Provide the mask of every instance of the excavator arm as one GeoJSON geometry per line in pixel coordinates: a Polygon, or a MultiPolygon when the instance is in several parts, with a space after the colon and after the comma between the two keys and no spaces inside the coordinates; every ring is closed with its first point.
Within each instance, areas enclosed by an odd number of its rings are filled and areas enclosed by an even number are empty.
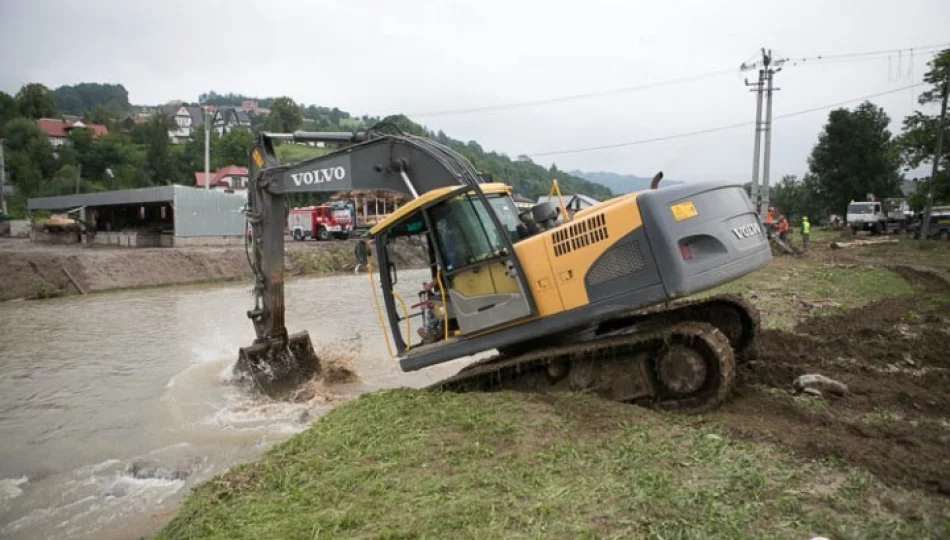
{"type": "Polygon", "coordinates": [[[246,235],[248,259],[253,271],[255,305],[247,314],[255,328],[256,338],[252,346],[241,348],[235,374],[272,397],[282,393],[319,373],[319,364],[306,331],[288,336],[284,316],[284,233],[287,217],[286,196],[290,193],[360,189],[397,191],[414,198],[433,189],[450,186],[478,185],[482,178],[469,161],[446,146],[422,137],[369,130],[355,133],[321,132],[297,132],[290,134],[261,133],[250,150],[247,220],[251,227],[251,236],[246,235]],[[290,164],[280,164],[275,153],[276,141],[338,143],[346,145],[325,155],[290,164]]]}

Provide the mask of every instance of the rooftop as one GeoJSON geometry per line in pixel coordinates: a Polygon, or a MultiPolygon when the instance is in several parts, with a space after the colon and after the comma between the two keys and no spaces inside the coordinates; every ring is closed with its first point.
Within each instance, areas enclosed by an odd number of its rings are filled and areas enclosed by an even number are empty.
{"type": "MultiPolygon", "coordinates": [[[[248,176],[249,172],[247,168],[232,164],[218,169],[210,174],[212,186],[225,186],[229,185],[222,179],[232,176],[248,176]]],[[[205,173],[202,171],[196,171],[194,174],[194,186],[204,187],[207,183],[205,179],[205,173]]]]}
{"type": "MultiPolygon", "coordinates": [[[[139,205],[174,201],[177,194],[197,192],[205,192],[205,190],[187,186],[175,185],[168,185],[145,188],[88,193],[28,199],[28,210],[67,210],[87,206],[91,207],[110,206],[139,205]]],[[[240,197],[242,196],[222,192],[212,191],[216,196],[229,197],[240,197]]]]}
{"type": "Polygon", "coordinates": [[[60,138],[65,138],[70,130],[78,128],[82,128],[90,130],[94,136],[100,136],[108,134],[108,128],[104,125],[88,123],[84,123],[80,120],[73,122],[68,122],[61,119],[55,119],[44,118],[37,120],[37,124],[42,131],[49,137],[60,138]]]}

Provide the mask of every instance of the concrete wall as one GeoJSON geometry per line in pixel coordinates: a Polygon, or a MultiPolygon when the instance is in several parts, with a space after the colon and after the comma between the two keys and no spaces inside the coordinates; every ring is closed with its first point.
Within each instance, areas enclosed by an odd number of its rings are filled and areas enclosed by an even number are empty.
{"type": "Polygon", "coordinates": [[[73,244],[81,242],[81,236],[78,230],[68,231],[47,231],[40,228],[34,228],[29,233],[29,237],[31,241],[35,242],[55,244],[73,244]]]}
{"type": "Polygon", "coordinates": [[[236,236],[239,243],[243,243],[243,236],[245,229],[243,209],[247,198],[239,194],[231,194],[213,190],[200,189],[182,186],[175,186],[174,211],[176,245],[183,245],[178,241],[182,238],[203,237],[221,237],[236,236]]]}
{"type": "Polygon", "coordinates": [[[29,220],[12,220],[5,222],[9,228],[8,235],[15,237],[25,237],[29,236],[31,229],[31,224],[29,220]]]}
{"type": "Polygon", "coordinates": [[[153,233],[127,232],[98,232],[94,235],[89,235],[88,240],[90,244],[119,246],[124,247],[159,247],[161,245],[161,235],[153,233]]]}
{"type": "Polygon", "coordinates": [[[244,245],[244,241],[242,236],[194,236],[188,237],[176,236],[174,239],[174,247],[201,246],[227,246],[244,245]]]}

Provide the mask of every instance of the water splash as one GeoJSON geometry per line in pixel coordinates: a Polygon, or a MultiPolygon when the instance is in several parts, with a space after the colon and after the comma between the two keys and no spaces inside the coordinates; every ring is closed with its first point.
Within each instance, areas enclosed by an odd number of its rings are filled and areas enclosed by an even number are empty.
{"type": "Polygon", "coordinates": [[[28,485],[29,481],[28,477],[24,476],[18,478],[0,479],[0,503],[2,503],[15,498],[23,494],[23,490],[20,486],[28,485]]]}

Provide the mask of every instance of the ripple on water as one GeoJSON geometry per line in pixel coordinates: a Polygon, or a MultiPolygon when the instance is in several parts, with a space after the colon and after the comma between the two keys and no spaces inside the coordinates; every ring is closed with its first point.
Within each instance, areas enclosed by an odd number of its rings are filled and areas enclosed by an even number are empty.
{"type": "MultiPolygon", "coordinates": [[[[0,432],[17,434],[0,445],[0,459],[9,478],[0,479],[0,538],[96,537],[98,531],[121,526],[131,515],[150,516],[160,503],[167,512],[184,488],[234,464],[257,457],[263,449],[301,430],[338,403],[365,390],[398,385],[420,386],[452,367],[403,374],[388,356],[372,304],[365,277],[297,280],[287,284],[287,316],[291,331],[309,330],[318,354],[328,362],[336,352],[347,354],[367,380],[358,383],[312,387],[294,403],[277,402],[249,394],[229,383],[238,348],[253,342],[253,329],[245,315],[251,301],[244,285],[212,289],[167,289],[70,298],[51,302],[0,306],[0,329],[16,327],[16,339],[0,344],[5,362],[0,363],[0,432]],[[327,305],[335,310],[341,297],[354,306],[327,317],[327,305]]],[[[413,288],[429,274],[408,271],[399,287],[413,288]]],[[[413,289],[399,292],[411,297],[413,289]]]]}

